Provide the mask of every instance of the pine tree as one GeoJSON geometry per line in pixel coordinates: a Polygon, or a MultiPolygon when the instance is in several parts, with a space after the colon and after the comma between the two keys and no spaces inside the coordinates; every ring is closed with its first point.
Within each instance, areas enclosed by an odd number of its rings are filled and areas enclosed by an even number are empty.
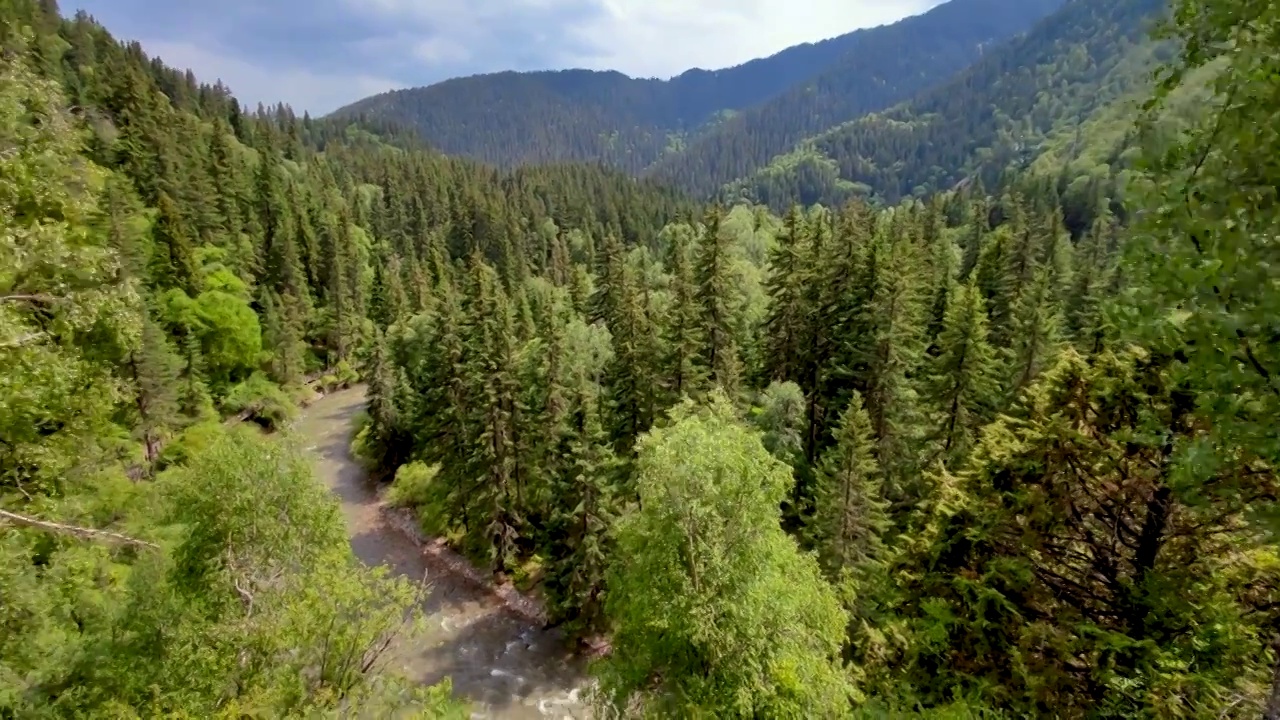
{"type": "Polygon", "coordinates": [[[1060,311],[1053,295],[1055,274],[1050,267],[1040,267],[1030,285],[1019,298],[1012,316],[1013,327],[1009,345],[1003,349],[1006,357],[1005,366],[1010,371],[1011,382],[1008,386],[1013,396],[1025,389],[1047,368],[1052,365],[1060,348],[1060,311]]]}
{"type": "Polygon", "coordinates": [[[304,357],[306,349],[301,334],[296,312],[291,312],[291,299],[281,297],[273,291],[267,290],[263,300],[263,346],[271,350],[270,370],[272,378],[282,385],[295,386],[302,384],[305,374],[305,364],[304,357]]]}
{"type": "Polygon", "coordinates": [[[469,477],[474,478],[472,506],[477,513],[472,539],[496,573],[515,562],[523,523],[520,511],[522,491],[516,448],[516,429],[520,424],[515,349],[515,332],[511,305],[495,271],[483,261],[477,252],[472,258],[464,341],[463,377],[472,406],[468,409],[476,435],[470,439],[469,477]]]}
{"type": "Polygon", "coordinates": [[[182,354],[183,366],[179,377],[178,396],[178,406],[181,413],[192,421],[201,421],[214,416],[213,400],[206,383],[207,371],[199,337],[188,331],[183,337],[182,354]]]}
{"type": "Polygon", "coordinates": [[[969,225],[963,239],[963,254],[958,277],[961,282],[967,282],[977,266],[987,244],[987,237],[990,232],[989,211],[985,197],[981,197],[970,204],[969,210],[971,215],[969,225]]]}
{"type": "Polygon", "coordinates": [[[702,309],[702,323],[705,340],[702,355],[703,365],[708,368],[711,382],[720,387],[732,398],[736,396],[742,369],[733,327],[732,295],[734,291],[734,282],[731,270],[732,255],[731,238],[721,228],[721,212],[717,209],[709,212],[705,220],[695,275],[698,301],[702,309]]]}
{"type": "Polygon", "coordinates": [[[396,400],[397,382],[395,367],[387,347],[386,339],[383,333],[375,331],[370,355],[368,372],[369,382],[367,396],[371,438],[373,442],[376,466],[392,472],[398,464],[393,456],[400,423],[396,400]]]}
{"type": "Polygon", "coordinates": [[[135,405],[138,415],[136,431],[141,436],[147,461],[152,462],[156,459],[166,430],[177,426],[179,421],[178,387],[180,367],[180,361],[169,346],[165,331],[148,316],[144,316],[139,346],[131,353],[130,366],[136,394],[135,405]]]}
{"type": "Polygon", "coordinates": [[[927,246],[932,270],[929,286],[929,300],[927,322],[925,333],[929,357],[937,356],[937,341],[943,329],[948,305],[958,273],[958,260],[954,243],[940,230],[927,246]]]}
{"type": "Polygon", "coordinates": [[[158,200],[157,217],[153,227],[153,253],[149,275],[159,289],[178,288],[193,297],[198,293],[198,270],[195,258],[194,242],[175,202],[167,193],[161,192],[158,200]]]}
{"type": "Polygon", "coordinates": [[[871,421],[863,406],[861,395],[855,391],[834,432],[835,444],[824,453],[815,483],[816,495],[815,510],[808,529],[810,539],[818,549],[828,575],[838,579],[843,572],[864,569],[881,557],[884,551],[882,537],[888,528],[887,505],[882,495],[871,421]]]}
{"type": "Polygon", "coordinates": [[[666,351],[664,374],[664,386],[667,392],[667,405],[673,405],[686,396],[697,397],[702,390],[706,377],[706,368],[701,364],[703,347],[702,324],[702,312],[690,257],[689,239],[685,226],[681,226],[672,234],[669,261],[671,270],[670,305],[662,333],[666,351]]]}
{"type": "Polygon", "coordinates": [[[994,349],[989,345],[985,304],[975,282],[959,286],[950,302],[944,330],[939,341],[940,355],[932,361],[928,378],[929,397],[935,407],[931,438],[936,445],[936,451],[952,468],[962,461],[976,441],[979,427],[991,419],[999,390],[997,375],[999,371],[994,349]]]}
{"type": "Polygon", "coordinates": [[[917,474],[915,454],[922,414],[913,378],[923,362],[922,317],[924,309],[918,279],[922,274],[916,248],[906,236],[876,240],[869,256],[880,258],[870,297],[858,322],[864,347],[854,349],[863,373],[865,407],[876,443],[878,460],[888,482],[887,490],[895,503],[907,500],[903,490],[908,478],[917,474]]]}
{"type": "Polygon", "coordinates": [[[793,205],[784,219],[783,233],[770,257],[770,275],[767,287],[770,299],[770,312],[765,324],[765,366],[769,379],[781,381],[799,381],[801,371],[802,341],[807,312],[804,300],[803,254],[805,250],[805,230],[799,207],[793,205]]]}
{"type": "Polygon", "coordinates": [[[1086,352],[1095,352],[1099,350],[1105,333],[1102,312],[1103,300],[1108,293],[1115,274],[1111,260],[1110,245],[1111,219],[1105,215],[1097,219],[1083,239],[1077,251],[1077,269],[1066,300],[1066,327],[1074,340],[1077,347],[1086,352]]]}

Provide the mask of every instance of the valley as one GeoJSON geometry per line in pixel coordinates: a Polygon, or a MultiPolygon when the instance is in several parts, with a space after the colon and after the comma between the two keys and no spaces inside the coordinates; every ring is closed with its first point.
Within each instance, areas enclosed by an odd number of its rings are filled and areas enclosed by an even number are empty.
{"type": "MultiPolygon", "coordinates": [[[[0,718],[302,717],[553,718],[1280,718],[1280,296],[1276,188],[1280,186],[1280,11],[1271,0],[949,0],[896,22],[801,45],[724,70],[689,70],[667,81],[578,69],[468,75],[416,88],[403,77],[448,78],[448,67],[561,67],[547,60],[654,46],[692,6],[652,7],[602,40],[583,36],[627,7],[461,5],[442,15],[421,5],[204,6],[127,0],[147,42],[121,39],[88,13],[47,0],[0,0],[0,679],[0,718]],[[245,99],[289,80],[306,101],[402,86],[325,115],[245,99]],[[554,44],[480,57],[511,37],[557,38],[554,44]],[[392,58],[368,53],[382,41],[409,50],[392,58]],[[214,78],[230,67],[244,96],[214,78]],[[445,58],[439,26],[459,35],[445,58]]],[[[726,16],[694,9],[709,28],[737,21],[743,47],[762,42],[745,23],[780,10],[761,2],[726,16]]]]}

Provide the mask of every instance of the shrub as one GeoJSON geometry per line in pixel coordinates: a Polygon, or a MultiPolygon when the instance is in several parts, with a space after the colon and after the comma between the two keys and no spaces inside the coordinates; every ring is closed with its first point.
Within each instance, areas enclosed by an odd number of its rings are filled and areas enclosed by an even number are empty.
{"type": "Polygon", "coordinates": [[[419,462],[413,462],[402,466],[397,470],[394,480],[388,492],[387,499],[392,505],[416,509],[431,504],[435,494],[434,481],[440,469],[439,465],[429,465],[419,462]]]}
{"type": "Polygon", "coordinates": [[[232,415],[248,412],[251,419],[271,430],[277,429],[296,414],[296,405],[293,399],[262,373],[258,372],[245,381],[233,387],[222,403],[224,413],[232,415]]]}
{"type": "Polygon", "coordinates": [[[343,360],[338,362],[334,370],[338,381],[344,388],[349,386],[359,381],[359,375],[351,366],[347,361],[343,360]]]}

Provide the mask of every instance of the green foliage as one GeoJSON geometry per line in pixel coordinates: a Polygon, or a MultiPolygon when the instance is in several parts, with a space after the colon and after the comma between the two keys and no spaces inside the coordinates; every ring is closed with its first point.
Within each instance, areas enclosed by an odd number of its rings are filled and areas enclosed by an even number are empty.
{"type": "Polygon", "coordinates": [[[653,430],[641,443],[636,478],[641,507],[619,520],[617,560],[611,568],[607,611],[614,624],[613,653],[600,669],[603,692],[615,708],[639,701],[645,715],[707,715],[721,717],[830,717],[846,714],[849,689],[837,659],[842,618],[834,592],[822,579],[815,560],[803,554],[778,525],[778,506],[792,481],[788,469],[767,453],[757,436],[738,424],[724,395],[718,392],[705,410],[688,407],[677,412],[672,427],[653,430]]]}
{"type": "MultiPolygon", "coordinates": [[[[612,709],[657,716],[1211,717],[1261,714],[1275,692],[1278,579],[1275,294],[1272,287],[1277,11],[1265,2],[1177,3],[1172,44],[1144,43],[1138,30],[1152,3],[1079,0],[913,103],[852,122],[800,149],[772,178],[823,198],[923,196],[891,207],[796,208],[781,219],[748,204],[705,213],[669,192],[591,167],[547,166],[503,173],[429,152],[383,122],[299,119],[283,106],[246,113],[227,95],[118,44],[85,16],[64,21],[51,3],[10,0],[0,36],[6,60],[0,79],[0,447],[0,716],[459,716],[446,687],[413,688],[378,668],[380,647],[417,605],[418,589],[354,563],[336,509],[287,438],[225,425],[217,410],[282,425],[313,378],[326,390],[366,379],[369,405],[352,447],[432,535],[543,595],[553,624],[614,641],[599,672],[612,709]],[[1166,50],[1179,52],[1135,147],[1128,113],[1101,104],[1145,92],[1141,73],[1166,50]]],[[[681,178],[696,183],[771,149],[786,132],[770,132],[681,178]]],[[[780,109],[766,102],[754,111],[719,116],[703,138],[730,138],[780,109]]],[[[883,102],[911,82],[847,71],[832,82],[879,87],[856,102],[883,102]]],[[[978,52],[958,29],[923,64],[978,52]]],[[[923,67],[915,44],[874,60],[891,68],[923,67]]],[[[832,86],[821,84],[786,111],[826,109],[832,86]]],[[[996,37],[1027,16],[975,13],[996,37]]],[[[601,133],[610,153],[635,151],[629,132],[601,133]]],[[[868,33],[860,56],[911,23],[868,33]]],[[[678,159],[700,157],[700,137],[687,133],[678,159]]],[[[939,7],[933,20],[973,3],[939,7]]]]}
{"type": "Polygon", "coordinates": [[[249,712],[277,716],[333,712],[353,700],[428,712],[457,712],[440,690],[418,691],[380,672],[383,641],[402,631],[406,612],[416,612],[418,591],[408,583],[361,567],[352,559],[335,502],[310,474],[308,460],[288,445],[245,434],[212,433],[211,439],[190,462],[163,473],[152,489],[109,496],[100,484],[96,500],[133,517],[161,547],[127,549],[45,534],[36,528],[3,531],[6,625],[17,631],[6,635],[0,707],[19,716],[154,715],[237,717],[249,712]],[[29,564],[40,558],[45,571],[31,572],[29,564]]]}
{"type": "Polygon", "coordinates": [[[222,402],[222,409],[229,415],[242,415],[272,430],[280,428],[296,415],[296,404],[293,399],[261,373],[255,373],[247,380],[231,388],[222,402]]]}
{"type": "MultiPolygon", "coordinates": [[[[1146,30],[1163,5],[1155,0],[1086,0],[1066,3],[1025,33],[993,47],[947,82],[935,84],[908,101],[882,111],[857,114],[791,139],[753,167],[721,179],[730,195],[743,196],[781,210],[793,202],[838,204],[867,193],[892,202],[951,189],[979,177],[989,188],[1033,164],[1044,145],[1066,144],[1074,150],[1094,138],[1082,138],[1082,122],[1111,103],[1148,92],[1151,71],[1160,48],[1146,38],[1146,30]]],[[[1072,228],[1086,227],[1096,211],[1096,195],[1088,190],[1113,186],[1123,167],[1118,158],[1123,143],[1111,147],[1098,165],[1088,166],[1081,187],[1069,194],[1072,228]]],[[[1060,191],[1079,176],[1062,174],[1063,165],[1047,160],[1040,165],[1049,181],[1062,183],[1060,191]]],[[[1124,137],[1132,134],[1132,124],[1122,124],[1117,132],[1124,137]]]]}
{"type": "Polygon", "coordinates": [[[419,462],[404,464],[396,470],[395,477],[386,497],[387,502],[396,506],[412,508],[418,508],[431,502],[434,494],[433,486],[440,470],[438,465],[428,466],[419,462]]]}

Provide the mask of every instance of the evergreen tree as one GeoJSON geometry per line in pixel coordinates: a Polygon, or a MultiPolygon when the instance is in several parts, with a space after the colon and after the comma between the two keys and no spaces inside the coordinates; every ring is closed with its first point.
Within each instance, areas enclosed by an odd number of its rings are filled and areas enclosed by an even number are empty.
{"type": "Polygon", "coordinates": [[[1011,382],[1008,386],[1014,395],[1025,389],[1048,367],[1052,365],[1060,348],[1060,312],[1053,294],[1055,273],[1048,267],[1042,267],[1037,272],[1031,284],[1020,296],[1013,312],[1012,321],[1011,344],[1002,349],[1006,356],[1005,366],[1011,373],[1011,382]]]}
{"type": "Polygon", "coordinates": [[[667,405],[674,405],[684,397],[698,397],[705,381],[706,370],[701,363],[703,346],[702,307],[699,302],[698,291],[692,267],[688,227],[681,225],[672,234],[668,261],[671,269],[670,292],[670,303],[663,334],[666,352],[664,385],[668,395],[667,405]]]}
{"type": "Polygon", "coordinates": [[[976,442],[979,428],[991,419],[999,388],[997,380],[998,366],[994,350],[988,341],[986,308],[982,295],[975,283],[957,286],[950,302],[944,330],[939,340],[940,355],[931,362],[927,379],[929,396],[934,406],[931,439],[936,444],[936,452],[945,459],[949,467],[957,466],[976,442]]]}
{"type": "Polygon", "coordinates": [[[148,316],[143,319],[140,343],[131,353],[130,364],[135,392],[135,405],[137,412],[136,432],[141,436],[147,461],[152,463],[157,457],[166,431],[179,425],[178,389],[180,361],[170,348],[163,329],[148,316]]]}
{"type": "Polygon", "coordinates": [[[193,241],[175,202],[167,193],[161,192],[159,197],[157,218],[153,226],[153,238],[152,243],[154,250],[149,274],[159,289],[178,288],[192,296],[198,294],[198,270],[195,258],[193,241]]]}
{"type": "Polygon", "coordinates": [[[522,532],[521,498],[524,489],[516,451],[516,428],[520,424],[512,307],[495,271],[476,254],[473,258],[468,289],[466,322],[463,333],[464,352],[463,378],[474,405],[467,410],[472,416],[469,424],[477,434],[469,439],[471,453],[466,465],[473,495],[472,508],[476,522],[473,540],[494,571],[499,571],[513,563],[517,555],[516,545],[522,532]]]}
{"type": "Polygon", "coordinates": [[[703,365],[708,369],[711,382],[720,387],[731,397],[736,397],[742,370],[737,343],[734,337],[732,299],[734,284],[731,269],[732,252],[731,237],[721,229],[721,212],[713,209],[705,218],[695,274],[698,301],[702,309],[702,323],[705,340],[702,355],[703,365]]]}
{"type": "Polygon", "coordinates": [[[783,233],[770,257],[770,275],[767,287],[770,299],[770,313],[765,324],[765,363],[769,378],[780,381],[799,381],[803,340],[807,311],[804,301],[803,255],[805,242],[803,220],[798,206],[792,206],[784,219],[783,233]]]}
{"type": "Polygon", "coordinates": [[[878,449],[877,454],[881,467],[894,476],[913,474],[912,456],[921,413],[912,378],[922,361],[922,302],[917,279],[921,274],[915,248],[907,236],[877,239],[868,256],[878,259],[871,295],[857,324],[863,331],[865,346],[859,349],[860,364],[865,370],[865,404],[878,449]]]}
{"type": "Polygon", "coordinates": [[[281,385],[297,386],[302,383],[305,373],[304,360],[305,346],[301,336],[296,309],[292,313],[290,299],[282,298],[272,291],[268,291],[263,300],[263,345],[271,350],[270,370],[272,378],[281,385]]]}
{"type": "Polygon", "coordinates": [[[807,533],[819,552],[828,575],[837,579],[846,571],[856,572],[864,570],[880,558],[884,552],[882,538],[888,528],[887,505],[883,497],[879,480],[880,471],[875,458],[875,442],[870,418],[863,406],[861,395],[855,392],[834,433],[834,443],[824,454],[816,479],[816,509],[807,533]]]}

